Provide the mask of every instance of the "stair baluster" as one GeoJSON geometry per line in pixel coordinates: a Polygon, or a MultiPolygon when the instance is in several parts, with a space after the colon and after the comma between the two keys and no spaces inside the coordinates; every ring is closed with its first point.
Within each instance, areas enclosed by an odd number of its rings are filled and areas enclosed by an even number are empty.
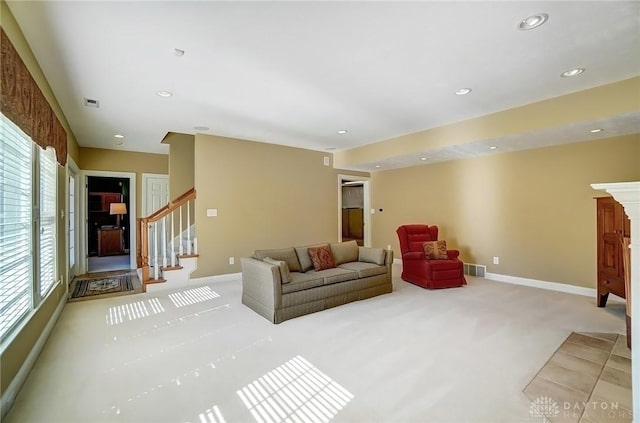
{"type": "Polygon", "coordinates": [[[174,219],[175,211],[172,211],[171,214],[171,267],[175,267],[176,265],[175,243],[175,237],[174,230],[175,224],[174,219]]]}
{"type": "Polygon", "coordinates": [[[182,238],[182,229],[183,225],[182,214],[182,210],[183,206],[181,205],[179,209],[179,231],[180,235],[179,250],[179,254],[181,255],[185,254],[184,253],[182,238]]]}
{"type": "Polygon", "coordinates": [[[192,201],[188,201],[187,204],[187,254],[190,255],[192,254],[191,238],[190,231],[190,202],[192,201]]]}

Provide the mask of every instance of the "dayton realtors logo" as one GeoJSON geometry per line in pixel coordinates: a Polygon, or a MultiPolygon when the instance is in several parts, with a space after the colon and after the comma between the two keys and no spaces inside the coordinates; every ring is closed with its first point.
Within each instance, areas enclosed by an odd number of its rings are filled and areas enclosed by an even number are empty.
{"type": "Polygon", "coordinates": [[[620,407],[618,402],[595,401],[583,402],[567,402],[557,403],[552,397],[540,396],[530,403],[529,412],[531,416],[542,418],[542,422],[548,422],[550,418],[561,416],[562,418],[579,419],[582,417],[587,417],[601,422],[609,420],[624,419],[631,419],[631,412],[620,407]]]}
{"type": "Polygon", "coordinates": [[[546,422],[548,417],[555,417],[560,414],[560,410],[558,405],[551,397],[541,396],[532,401],[529,408],[529,413],[534,417],[541,417],[543,423],[546,422]]]}

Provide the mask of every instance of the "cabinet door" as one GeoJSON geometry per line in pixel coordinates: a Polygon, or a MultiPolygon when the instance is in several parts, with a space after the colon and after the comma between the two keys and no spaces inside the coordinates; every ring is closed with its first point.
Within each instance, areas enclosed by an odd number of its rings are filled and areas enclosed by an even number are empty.
{"type": "Polygon", "coordinates": [[[609,198],[598,199],[599,206],[598,209],[598,229],[599,233],[598,264],[599,271],[606,275],[617,277],[623,277],[622,268],[621,245],[624,220],[624,214],[620,204],[609,198]]]}
{"type": "Polygon", "coordinates": [[[363,209],[349,209],[349,222],[350,236],[354,238],[363,239],[363,209]]]}
{"type": "Polygon", "coordinates": [[[120,201],[120,194],[114,193],[107,193],[102,195],[103,209],[105,211],[109,212],[111,203],[119,203],[120,201]]]}

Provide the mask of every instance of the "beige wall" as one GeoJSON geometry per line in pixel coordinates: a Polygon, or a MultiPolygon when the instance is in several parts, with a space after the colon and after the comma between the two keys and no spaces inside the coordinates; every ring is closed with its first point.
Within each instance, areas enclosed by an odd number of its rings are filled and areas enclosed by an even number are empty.
{"type": "Polygon", "coordinates": [[[141,217],[142,209],[142,173],[168,174],[168,155],[160,154],[134,152],[80,147],[80,160],[77,165],[83,170],[111,171],[120,172],[128,172],[136,174],[136,205],[137,217],[141,217]]]}
{"type": "Polygon", "coordinates": [[[189,190],[194,187],[194,151],[195,139],[194,135],[175,133],[168,133],[165,137],[162,142],[170,145],[170,150],[168,167],[169,171],[169,190],[171,200],[175,199],[189,190]]]}
{"type": "Polygon", "coordinates": [[[640,134],[604,140],[524,151],[381,172],[372,174],[372,206],[384,211],[373,216],[373,244],[378,247],[390,244],[398,255],[399,247],[395,230],[400,224],[415,223],[437,224],[441,231],[440,239],[447,240],[448,246],[461,250],[462,259],[467,262],[487,265],[487,272],[595,288],[596,222],[594,197],[604,194],[589,188],[593,182],[616,182],[640,180],[640,134]],[[500,256],[500,265],[492,265],[493,256],[500,256]]]}
{"type": "MultiPolygon", "coordinates": [[[[64,219],[60,219],[58,223],[57,274],[61,275],[61,283],[47,297],[30,318],[26,320],[22,329],[15,333],[12,340],[4,344],[0,356],[0,392],[4,394],[11,383],[52,316],[57,306],[66,296],[67,291],[66,268],[68,261],[66,246],[66,227],[64,219]]],[[[22,32],[18,26],[5,1],[0,0],[0,25],[9,38],[58,118],[67,132],[67,142],[68,154],[77,163],[79,156],[79,149],[78,144],[60,107],[22,32]]],[[[66,216],[66,173],[65,168],[58,166],[58,209],[63,210],[66,216]]]]}
{"type": "Polygon", "coordinates": [[[338,173],[357,173],[339,171],[330,166],[323,166],[323,157],[332,155],[320,152],[268,144],[198,134],[195,138],[196,233],[199,251],[198,270],[193,276],[197,277],[240,272],[239,257],[251,255],[257,249],[288,247],[336,240],[338,224],[338,173]],[[218,208],[218,217],[206,217],[206,208],[218,208]],[[236,264],[230,266],[227,259],[231,256],[235,257],[236,264]]]}

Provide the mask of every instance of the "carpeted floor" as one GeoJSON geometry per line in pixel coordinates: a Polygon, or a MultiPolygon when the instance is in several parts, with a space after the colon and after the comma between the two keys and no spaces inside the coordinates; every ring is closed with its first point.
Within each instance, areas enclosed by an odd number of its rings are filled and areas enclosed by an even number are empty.
{"type": "Polygon", "coordinates": [[[194,288],[68,303],[4,422],[241,422],[272,421],[351,422],[422,422],[455,423],[542,422],[542,417],[531,413],[532,400],[522,391],[573,332],[625,333],[625,305],[610,301],[605,309],[598,308],[592,298],[496,282],[469,276],[468,287],[429,291],[394,278],[394,293],[344,305],[274,325],[241,304],[241,279],[228,280],[202,280],[194,288]]]}

